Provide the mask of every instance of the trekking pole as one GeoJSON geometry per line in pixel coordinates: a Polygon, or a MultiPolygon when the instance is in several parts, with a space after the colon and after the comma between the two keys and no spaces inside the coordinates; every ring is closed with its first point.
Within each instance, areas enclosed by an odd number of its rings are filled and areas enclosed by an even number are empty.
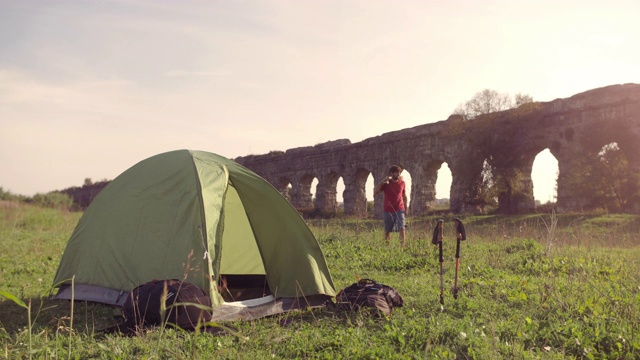
{"type": "Polygon", "coordinates": [[[442,244],[443,240],[443,220],[439,219],[435,228],[432,240],[432,244],[437,244],[439,247],[440,274],[440,303],[444,306],[444,270],[443,263],[444,265],[442,244]]]}
{"type": "Polygon", "coordinates": [[[466,240],[466,235],[463,223],[461,221],[459,218],[454,218],[457,224],[456,229],[456,258],[455,273],[455,277],[453,293],[453,297],[457,300],[458,290],[458,276],[460,264],[460,246],[461,240],[466,240]]]}

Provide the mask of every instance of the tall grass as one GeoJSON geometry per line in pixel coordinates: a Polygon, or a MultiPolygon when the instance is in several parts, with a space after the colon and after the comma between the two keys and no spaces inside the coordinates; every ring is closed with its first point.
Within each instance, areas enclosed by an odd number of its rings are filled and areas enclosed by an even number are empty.
{"type": "Polygon", "coordinates": [[[115,324],[114,307],[82,302],[72,303],[51,300],[48,295],[62,252],[80,214],[0,202],[0,295],[0,358],[203,358],[398,358],[491,359],[640,358],[640,249],[637,238],[640,228],[639,217],[629,215],[549,214],[506,217],[489,216],[464,218],[468,240],[462,243],[458,301],[454,300],[449,289],[453,285],[455,244],[453,223],[445,218],[445,278],[447,289],[444,307],[439,304],[439,267],[436,248],[430,243],[435,219],[409,219],[406,249],[401,248],[396,233],[388,245],[384,240],[380,221],[340,219],[309,221],[322,247],[338,289],[348,286],[358,278],[371,278],[396,288],[404,298],[405,307],[395,309],[389,318],[374,317],[364,312],[346,312],[330,307],[320,310],[289,313],[250,322],[231,322],[242,337],[191,333],[168,328],[131,337],[101,334],[99,330],[115,324]]]}

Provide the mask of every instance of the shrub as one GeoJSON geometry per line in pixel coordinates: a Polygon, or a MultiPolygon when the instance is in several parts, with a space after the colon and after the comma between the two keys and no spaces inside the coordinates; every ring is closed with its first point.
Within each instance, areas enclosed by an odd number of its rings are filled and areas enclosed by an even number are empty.
{"type": "Polygon", "coordinates": [[[0,189],[0,200],[11,201],[22,201],[26,198],[24,196],[20,195],[13,194],[9,191],[5,191],[1,186],[0,189]]]}
{"type": "Polygon", "coordinates": [[[65,194],[58,192],[52,192],[45,194],[37,194],[30,198],[26,202],[42,207],[66,210],[70,209],[73,204],[73,199],[69,196],[65,194]]]}

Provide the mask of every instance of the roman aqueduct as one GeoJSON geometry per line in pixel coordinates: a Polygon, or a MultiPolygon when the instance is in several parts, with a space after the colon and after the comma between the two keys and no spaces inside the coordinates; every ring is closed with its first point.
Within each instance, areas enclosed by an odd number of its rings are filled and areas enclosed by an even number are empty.
{"type": "MultiPolygon", "coordinates": [[[[482,178],[483,163],[490,157],[503,174],[525,174],[518,177],[519,186],[513,188],[509,196],[501,197],[499,207],[506,213],[528,212],[534,209],[533,186],[530,176],[535,156],[547,148],[558,161],[557,206],[559,210],[571,210],[580,206],[581,199],[570,197],[568,190],[570,178],[580,164],[576,159],[583,153],[596,151],[615,141],[626,156],[632,169],[640,172],[640,84],[624,84],[595,89],[564,99],[526,104],[512,110],[488,114],[466,121],[455,115],[446,120],[387,133],[355,143],[346,139],[332,141],[317,145],[236,158],[235,160],[262,176],[288,197],[292,204],[299,209],[313,208],[323,213],[333,213],[337,211],[336,190],[338,179],[342,177],[345,189],[343,194],[345,214],[364,217],[367,209],[365,189],[367,178],[372,175],[376,184],[387,175],[390,164],[401,164],[412,175],[410,213],[415,216],[425,215],[434,205],[438,169],[446,162],[451,170],[452,180],[450,195],[450,210],[455,213],[474,213],[478,211],[475,199],[478,180],[482,178]],[[318,180],[314,203],[311,194],[311,185],[314,178],[318,180]]],[[[380,215],[382,210],[382,199],[378,195],[374,200],[375,214],[380,215]]]]}

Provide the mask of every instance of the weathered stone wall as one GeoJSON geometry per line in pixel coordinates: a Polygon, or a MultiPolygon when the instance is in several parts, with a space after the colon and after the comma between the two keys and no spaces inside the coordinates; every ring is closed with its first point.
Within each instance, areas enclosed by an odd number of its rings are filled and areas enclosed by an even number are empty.
{"type": "MultiPolygon", "coordinates": [[[[453,176],[450,197],[451,210],[456,213],[476,212],[477,183],[480,179],[484,161],[490,157],[501,174],[525,174],[509,193],[500,194],[500,208],[507,213],[527,212],[534,208],[533,187],[530,175],[534,159],[538,153],[548,148],[559,162],[558,191],[558,209],[568,210],[580,206],[580,200],[567,196],[567,181],[577,165],[576,155],[616,142],[625,153],[632,167],[640,172],[640,84],[624,84],[591,90],[565,99],[527,104],[515,109],[481,116],[471,121],[463,121],[460,117],[452,116],[447,120],[392,132],[353,143],[346,139],[262,155],[240,157],[235,160],[264,177],[286,196],[298,209],[316,208],[319,212],[331,213],[336,211],[336,187],[338,179],[342,177],[345,187],[343,196],[346,215],[366,216],[365,182],[371,173],[376,184],[384,178],[390,164],[401,164],[412,175],[411,208],[412,215],[421,216],[434,206],[437,172],[444,161],[448,164],[453,176]],[[310,186],[314,178],[318,179],[315,204],[312,204],[310,186]]],[[[374,199],[376,215],[380,215],[382,211],[381,195],[374,199]]]]}

